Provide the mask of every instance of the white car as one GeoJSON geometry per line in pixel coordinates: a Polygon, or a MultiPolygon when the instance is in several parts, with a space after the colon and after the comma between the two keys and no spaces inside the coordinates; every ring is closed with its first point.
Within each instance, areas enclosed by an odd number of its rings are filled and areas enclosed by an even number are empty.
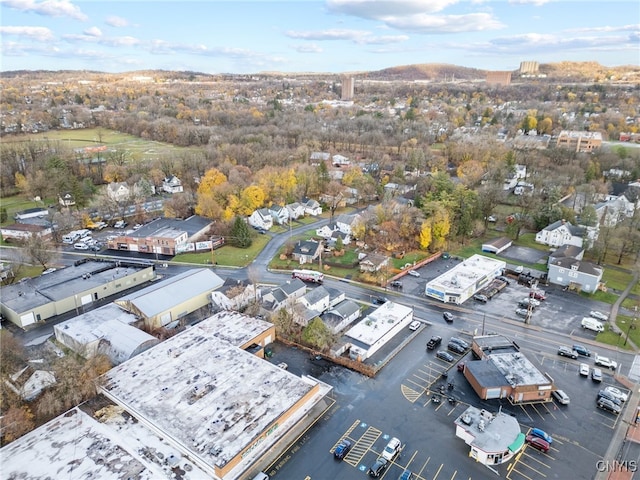
{"type": "Polygon", "coordinates": [[[409,269],[408,274],[415,277],[420,277],[420,273],[415,270],[410,270],[409,269]]]}
{"type": "Polygon", "coordinates": [[[628,394],[624,392],[623,392],[617,388],[612,386],[608,386],[603,390],[609,393],[616,398],[625,403],[628,399],[628,394]]]}
{"type": "Polygon", "coordinates": [[[73,247],[74,249],[79,250],[89,250],[89,246],[87,244],[83,243],[75,243],[73,247]]]}
{"type": "Polygon", "coordinates": [[[600,366],[602,367],[609,368],[612,370],[616,370],[618,365],[617,366],[617,362],[612,360],[607,357],[600,356],[596,353],[595,356],[594,362],[596,366],[600,366]]]}
{"type": "Polygon", "coordinates": [[[570,399],[568,395],[565,392],[561,390],[556,390],[552,392],[553,397],[561,404],[563,405],[567,405],[570,403],[570,399]]]}
{"type": "Polygon", "coordinates": [[[515,270],[515,273],[519,273],[518,274],[523,272],[524,268],[521,264],[520,266],[517,266],[515,270]]]}
{"type": "Polygon", "coordinates": [[[589,314],[591,317],[605,322],[608,321],[608,315],[605,314],[598,311],[591,311],[589,314]]]}
{"type": "Polygon", "coordinates": [[[417,331],[421,324],[421,322],[416,320],[417,321],[413,321],[409,326],[409,329],[412,331],[417,331]]]}
{"type": "Polygon", "coordinates": [[[579,369],[579,373],[581,376],[588,377],[590,372],[590,367],[585,363],[580,363],[579,369]]]}
{"type": "Polygon", "coordinates": [[[388,443],[380,456],[388,461],[392,461],[401,450],[401,443],[399,439],[394,436],[388,443]]]}

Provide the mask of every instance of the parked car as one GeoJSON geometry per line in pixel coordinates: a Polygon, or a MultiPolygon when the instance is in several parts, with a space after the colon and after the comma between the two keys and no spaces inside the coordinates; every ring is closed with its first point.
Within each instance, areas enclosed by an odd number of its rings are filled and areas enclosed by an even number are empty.
{"type": "Polygon", "coordinates": [[[382,457],[387,460],[391,461],[397,456],[401,449],[401,443],[399,439],[394,436],[387,444],[382,453],[382,457]]]}
{"type": "Polygon", "coordinates": [[[461,346],[460,344],[453,342],[450,341],[447,346],[447,349],[456,353],[460,354],[464,354],[466,350],[466,349],[461,346]]]}
{"type": "Polygon", "coordinates": [[[573,359],[577,359],[579,354],[575,351],[566,346],[560,346],[558,349],[557,353],[558,355],[568,357],[573,359]]]}
{"type": "Polygon", "coordinates": [[[570,397],[562,390],[554,390],[552,393],[553,396],[558,402],[559,403],[563,405],[568,405],[570,402],[570,397]]]}
{"type": "Polygon", "coordinates": [[[597,368],[593,368],[591,371],[591,377],[592,381],[599,383],[602,382],[602,373],[601,369],[597,368]]]}
{"type": "Polygon", "coordinates": [[[609,392],[605,390],[600,390],[597,396],[596,401],[598,401],[603,398],[606,399],[619,406],[622,404],[621,400],[609,392]]]}
{"type": "Polygon", "coordinates": [[[604,410],[608,411],[617,415],[621,412],[621,408],[620,406],[605,398],[600,398],[597,402],[597,407],[604,410]]]}
{"type": "Polygon", "coordinates": [[[430,340],[427,343],[427,348],[428,350],[432,350],[434,349],[441,344],[442,340],[442,337],[438,336],[432,336],[430,340]]]}
{"type": "Polygon", "coordinates": [[[553,443],[553,441],[552,437],[543,430],[538,428],[533,428],[529,433],[534,436],[544,439],[549,444],[553,443]]]}
{"type": "Polygon", "coordinates": [[[578,353],[578,355],[583,356],[590,357],[591,353],[585,346],[577,344],[572,345],[572,349],[578,353]]]}
{"type": "Polygon", "coordinates": [[[417,321],[413,321],[409,326],[409,328],[411,331],[415,331],[419,329],[421,325],[421,322],[416,320],[417,321]]]}
{"type": "Polygon", "coordinates": [[[473,295],[474,300],[475,300],[482,303],[486,303],[488,302],[488,298],[486,295],[480,294],[477,294],[473,295]]]}
{"type": "Polygon", "coordinates": [[[590,311],[589,315],[591,316],[591,317],[604,322],[608,321],[609,316],[605,314],[598,311],[590,311]]]}
{"type": "Polygon", "coordinates": [[[507,284],[508,285],[510,285],[511,282],[510,281],[507,277],[501,275],[501,276],[496,277],[496,279],[501,281],[507,284]]]}
{"type": "Polygon", "coordinates": [[[546,294],[544,291],[540,290],[534,290],[536,291],[531,291],[529,294],[530,298],[533,298],[537,300],[542,301],[546,300],[546,294]]]}
{"type": "Polygon", "coordinates": [[[517,266],[514,271],[519,274],[523,272],[524,271],[524,267],[521,265],[519,266],[517,266]]]}
{"type": "Polygon", "coordinates": [[[445,321],[449,323],[453,322],[453,320],[454,318],[452,313],[448,312],[443,312],[443,317],[445,321]]]}
{"type": "Polygon", "coordinates": [[[612,370],[616,370],[617,366],[617,362],[613,361],[607,357],[600,356],[596,352],[594,361],[595,365],[600,366],[605,368],[609,368],[612,370]]]}
{"type": "Polygon", "coordinates": [[[527,297],[525,298],[520,300],[518,304],[520,306],[525,308],[531,306],[532,308],[536,308],[540,305],[540,301],[533,298],[527,297]]]}
{"type": "Polygon", "coordinates": [[[73,246],[74,249],[79,250],[89,250],[89,246],[87,244],[79,242],[80,243],[75,243],[73,246]]]}
{"type": "Polygon", "coordinates": [[[450,363],[454,361],[454,357],[449,353],[448,352],[443,350],[439,350],[436,354],[436,356],[442,360],[443,360],[450,363]]]}
{"type": "Polygon", "coordinates": [[[287,370],[288,368],[288,364],[284,362],[282,362],[277,364],[278,367],[284,370],[287,370]]]}
{"type": "Polygon", "coordinates": [[[539,450],[545,453],[549,451],[550,447],[548,443],[544,439],[531,435],[526,435],[526,443],[539,450]]]}
{"type": "Polygon", "coordinates": [[[386,469],[388,465],[388,461],[383,457],[379,457],[373,465],[369,468],[368,473],[369,476],[375,478],[379,477],[383,474],[386,469]]]}
{"type": "Polygon", "coordinates": [[[628,394],[615,387],[612,386],[608,386],[603,390],[609,393],[623,402],[626,402],[628,399],[628,394]]]}
{"type": "Polygon", "coordinates": [[[458,337],[451,337],[450,342],[453,342],[458,344],[464,348],[465,350],[469,348],[471,348],[470,347],[469,343],[458,337]]]}
{"type": "Polygon", "coordinates": [[[411,480],[413,479],[413,475],[411,471],[407,470],[405,470],[398,478],[398,480],[411,480]]]}
{"type": "Polygon", "coordinates": [[[590,369],[588,365],[584,363],[581,363],[579,367],[579,373],[581,376],[588,377],[590,373],[590,369]]]}
{"type": "Polygon", "coordinates": [[[123,229],[128,225],[126,221],[122,220],[118,220],[114,225],[114,228],[119,229],[123,229]]]}
{"type": "Polygon", "coordinates": [[[403,287],[403,285],[401,281],[396,281],[398,280],[390,282],[390,286],[398,289],[402,289],[403,287]]]}
{"type": "Polygon", "coordinates": [[[515,311],[516,315],[526,318],[529,314],[529,310],[526,308],[517,308],[515,311]]]}
{"type": "Polygon", "coordinates": [[[347,440],[348,439],[343,439],[336,447],[334,451],[334,458],[341,460],[346,456],[351,449],[352,445],[351,441],[347,440]]]}
{"type": "Polygon", "coordinates": [[[415,277],[420,277],[420,273],[418,271],[414,270],[410,270],[409,269],[408,274],[415,277]]]}

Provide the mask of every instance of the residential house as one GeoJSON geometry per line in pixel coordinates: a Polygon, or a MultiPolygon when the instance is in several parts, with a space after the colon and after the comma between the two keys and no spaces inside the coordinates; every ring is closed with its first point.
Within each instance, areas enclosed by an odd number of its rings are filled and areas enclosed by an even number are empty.
{"type": "Polygon", "coordinates": [[[549,263],[548,281],[551,283],[562,286],[568,286],[589,293],[594,293],[598,288],[601,282],[603,274],[603,269],[597,265],[569,257],[554,259],[549,263]]]}
{"type": "Polygon", "coordinates": [[[296,220],[299,218],[304,217],[305,213],[305,206],[298,202],[293,202],[295,203],[288,204],[284,207],[288,210],[290,220],[296,220]]]}
{"type": "Polygon", "coordinates": [[[22,223],[13,224],[0,227],[0,234],[4,241],[26,241],[34,235],[41,238],[48,239],[52,237],[53,231],[52,227],[50,226],[22,223]]]}
{"type": "Polygon", "coordinates": [[[636,209],[640,207],[640,199],[631,192],[626,192],[620,196],[612,195],[608,195],[604,201],[599,203],[594,206],[598,219],[599,224],[603,226],[612,227],[624,220],[633,216],[636,209]],[[630,200],[630,197],[635,200],[630,200]]]}
{"type": "Polygon", "coordinates": [[[378,272],[383,268],[389,265],[390,258],[386,256],[379,254],[375,253],[371,253],[360,259],[359,265],[362,272],[378,272]]]}
{"type": "Polygon", "coordinates": [[[126,182],[111,182],[107,187],[107,196],[111,199],[115,201],[120,202],[124,201],[130,198],[131,190],[126,182]]]}
{"type": "Polygon", "coordinates": [[[566,244],[560,247],[551,253],[548,258],[547,266],[556,261],[562,259],[571,258],[579,260],[582,260],[585,252],[584,248],[573,245],[566,244]]]}
{"type": "Polygon", "coordinates": [[[349,158],[339,154],[333,155],[331,163],[335,166],[345,166],[350,165],[351,162],[350,162],[349,158]]]}
{"type": "Polygon", "coordinates": [[[261,293],[257,286],[247,280],[236,280],[228,277],[219,289],[211,292],[211,303],[212,307],[215,311],[226,310],[240,311],[256,300],[260,299],[261,293]]]}
{"type": "Polygon", "coordinates": [[[262,294],[262,303],[265,308],[269,310],[274,311],[287,306],[293,305],[297,299],[301,298],[306,292],[306,285],[300,280],[296,278],[292,278],[292,279],[262,294]]]}
{"type": "Polygon", "coordinates": [[[273,221],[279,225],[283,225],[289,223],[289,210],[285,207],[278,205],[272,205],[269,209],[270,213],[273,218],[273,221]]]}
{"type": "Polygon", "coordinates": [[[68,207],[72,206],[76,204],[75,200],[73,196],[70,192],[66,192],[61,194],[60,193],[58,200],[59,204],[64,207],[68,207]]]}
{"type": "Polygon", "coordinates": [[[329,245],[335,245],[340,237],[341,240],[343,245],[348,245],[350,244],[352,240],[352,236],[336,230],[332,234],[329,240],[329,245]]]}
{"type": "Polygon", "coordinates": [[[273,217],[270,210],[266,208],[262,208],[254,211],[248,219],[248,223],[255,228],[260,229],[266,230],[270,230],[273,226],[273,217]]]}
{"type": "Polygon", "coordinates": [[[294,247],[292,254],[293,259],[299,262],[300,264],[311,263],[319,257],[321,253],[322,245],[321,243],[313,240],[308,240],[306,241],[298,241],[294,247]]]}
{"type": "Polygon", "coordinates": [[[311,199],[307,199],[304,203],[305,210],[305,214],[307,214],[313,216],[317,216],[322,214],[322,208],[318,201],[311,199]]]}
{"type": "Polygon", "coordinates": [[[50,371],[40,370],[34,370],[31,366],[27,366],[14,374],[10,375],[5,381],[6,385],[24,400],[29,401],[33,400],[45,389],[54,385],[56,381],[54,373],[50,371]]]}
{"type": "Polygon", "coordinates": [[[183,193],[183,186],[181,180],[174,175],[169,176],[163,179],[162,190],[165,192],[172,194],[179,193],[183,193]]]}
{"type": "Polygon", "coordinates": [[[335,220],[335,225],[337,229],[340,232],[346,235],[353,236],[353,230],[361,220],[361,216],[358,214],[340,214],[335,220]]]}
{"type": "Polygon", "coordinates": [[[298,299],[298,303],[302,304],[307,309],[315,311],[317,316],[330,308],[330,293],[324,286],[319,286],[312,289],[303,296],[298,299]]]}
{"type": "Polygon", "coordinates": [[[318,166],[321,162],[325,162],[329,160],[331,156],[330,153],[326,152],[312,152],[310,156],[310,159],[311,165],[318,166]]]}
{"type": "Polygon", "coordinates": [[[351,300],[344,300],[333,307],[320,316],[323,322],[332,333],[336,334],[347,327],[360,317],[361,309],[359,304],[351,300]]]}
{"type": "Polygon", "coordinates": [[[541,230],[536,235],[535,242],[551,246],[556,248],[566,244],[582,247],[584,239],[585,231],[584,227],[573,226],[571,223],[564,220],[559,220],[541,230]]]}
{"type": "Polygon", "coordinates": [[[331,225],[325,225],[320,228],[316,229],[316,235],[328,241],[329,240],[331,239],[333,234],[336,230],[336,228],[335,224],[331,225]]]}

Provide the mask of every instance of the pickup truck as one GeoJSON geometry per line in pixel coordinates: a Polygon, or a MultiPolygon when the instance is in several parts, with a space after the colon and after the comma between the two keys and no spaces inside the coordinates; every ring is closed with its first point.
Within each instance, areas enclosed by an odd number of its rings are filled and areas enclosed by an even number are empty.
{"type": "Polygon", "coordinates": [[[434,336],[427,342],[427,346],[426,346],[428,350],[432,350],[434,349],[441,344],[442,340],[442,337],[438,336],[434,336]]]}

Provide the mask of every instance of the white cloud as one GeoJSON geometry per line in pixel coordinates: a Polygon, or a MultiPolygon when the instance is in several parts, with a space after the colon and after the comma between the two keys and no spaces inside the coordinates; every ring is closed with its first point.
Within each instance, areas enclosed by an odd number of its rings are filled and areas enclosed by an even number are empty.
{"type": "Polygon", "coordinates": [[[54,36],[51,30],[45,27],[23,26],[0,26],[0,34],[22,37],[43,42],[53,40],[54,36]]]}
{"type": "Polygon", "coordinates": [[[293,49],[300,53],[321,53],[324,51],[321,47],[314,43],[310,44],[306,44],[293,46],[293,49]]]}
{"type": "Polygon", "coordinates": [[[589,27],[570,29],[565,30],[566,32],[575,33],[589,33],[591,32],[596,33],[621,32],[627,31],[634,32],[640,32],[640,24],[628,24],[630,25],[614,26],[589,27]]]}
{"type": "Polygon", "coordinates": [[[102,32],[98,27],[94,26],[87,29],[82,32],[86,35],[91,36],[98,37],[102,36],[102,32]]]}
{"type": "Polygon", "coordinates": [[[446,33],[458,33],[476,31],[494,30],[504,28],[503,24],[491,15],[486,13],[473,13],[475,14],[457,15],[416,15],[404,17],[389,17],[384,19],[385,23],[389,26],[400,30],[423,34],[446,33]]]}
{"type": "Polygon", "coordinates": [[[108,46],[114,46],[119,47],[140,45],[142,43],[139,39],[130,36],[112,37],[97,36],[86,32],[83,34],[68,34],[61,36],[64,40],[70,43],[93,43],[108,46]]]}
{"type": "Polygon", "coordinates": [[[537,6],[541,6],[547,3],[554,1],[555,0],[509,0],[510,5],[511,4],[524,4],[528,5],[529,4],[537,6]]]}
{"type": "Polygon", "coordinates": [[[126,19],[118,16],[112,15],[108,17],[107,18],[105,22],[110,26],[118,28],[129,26],[129,21],[126,19]]]}
{"type": "Polygon", "coordinates": [[[459,2],[459,0],[327,0],[326,5],[330,11],[367,19],[378,20],[387,16],[400,16],[420,14],[440,12],[446,8],[459,2]]]}
{"type": "Polygon", "coordinates": [[[342,29],[329,29],[331,30],[313,31],[308,31],[304,32],[298,31],[291,31],[285,32],[285,35],[291,38],[302,40],[317,41],[329,41],[344,40],[353,42],[357,44],[383,44],[405,42],[410,38],[405,35],[392,35],[376,36],[367,31],[342,29]]]}
{"type": "Polygon", "coordinates": [[[32,0],[2,0],[2,4],[8,7],[25,12],[32,12],[40,15],[54,17],[61,17],[65,16],[82,21],[86,21],[87,17],[78,7],[67,0],[46,0],[42,1],[32,0]]]}

